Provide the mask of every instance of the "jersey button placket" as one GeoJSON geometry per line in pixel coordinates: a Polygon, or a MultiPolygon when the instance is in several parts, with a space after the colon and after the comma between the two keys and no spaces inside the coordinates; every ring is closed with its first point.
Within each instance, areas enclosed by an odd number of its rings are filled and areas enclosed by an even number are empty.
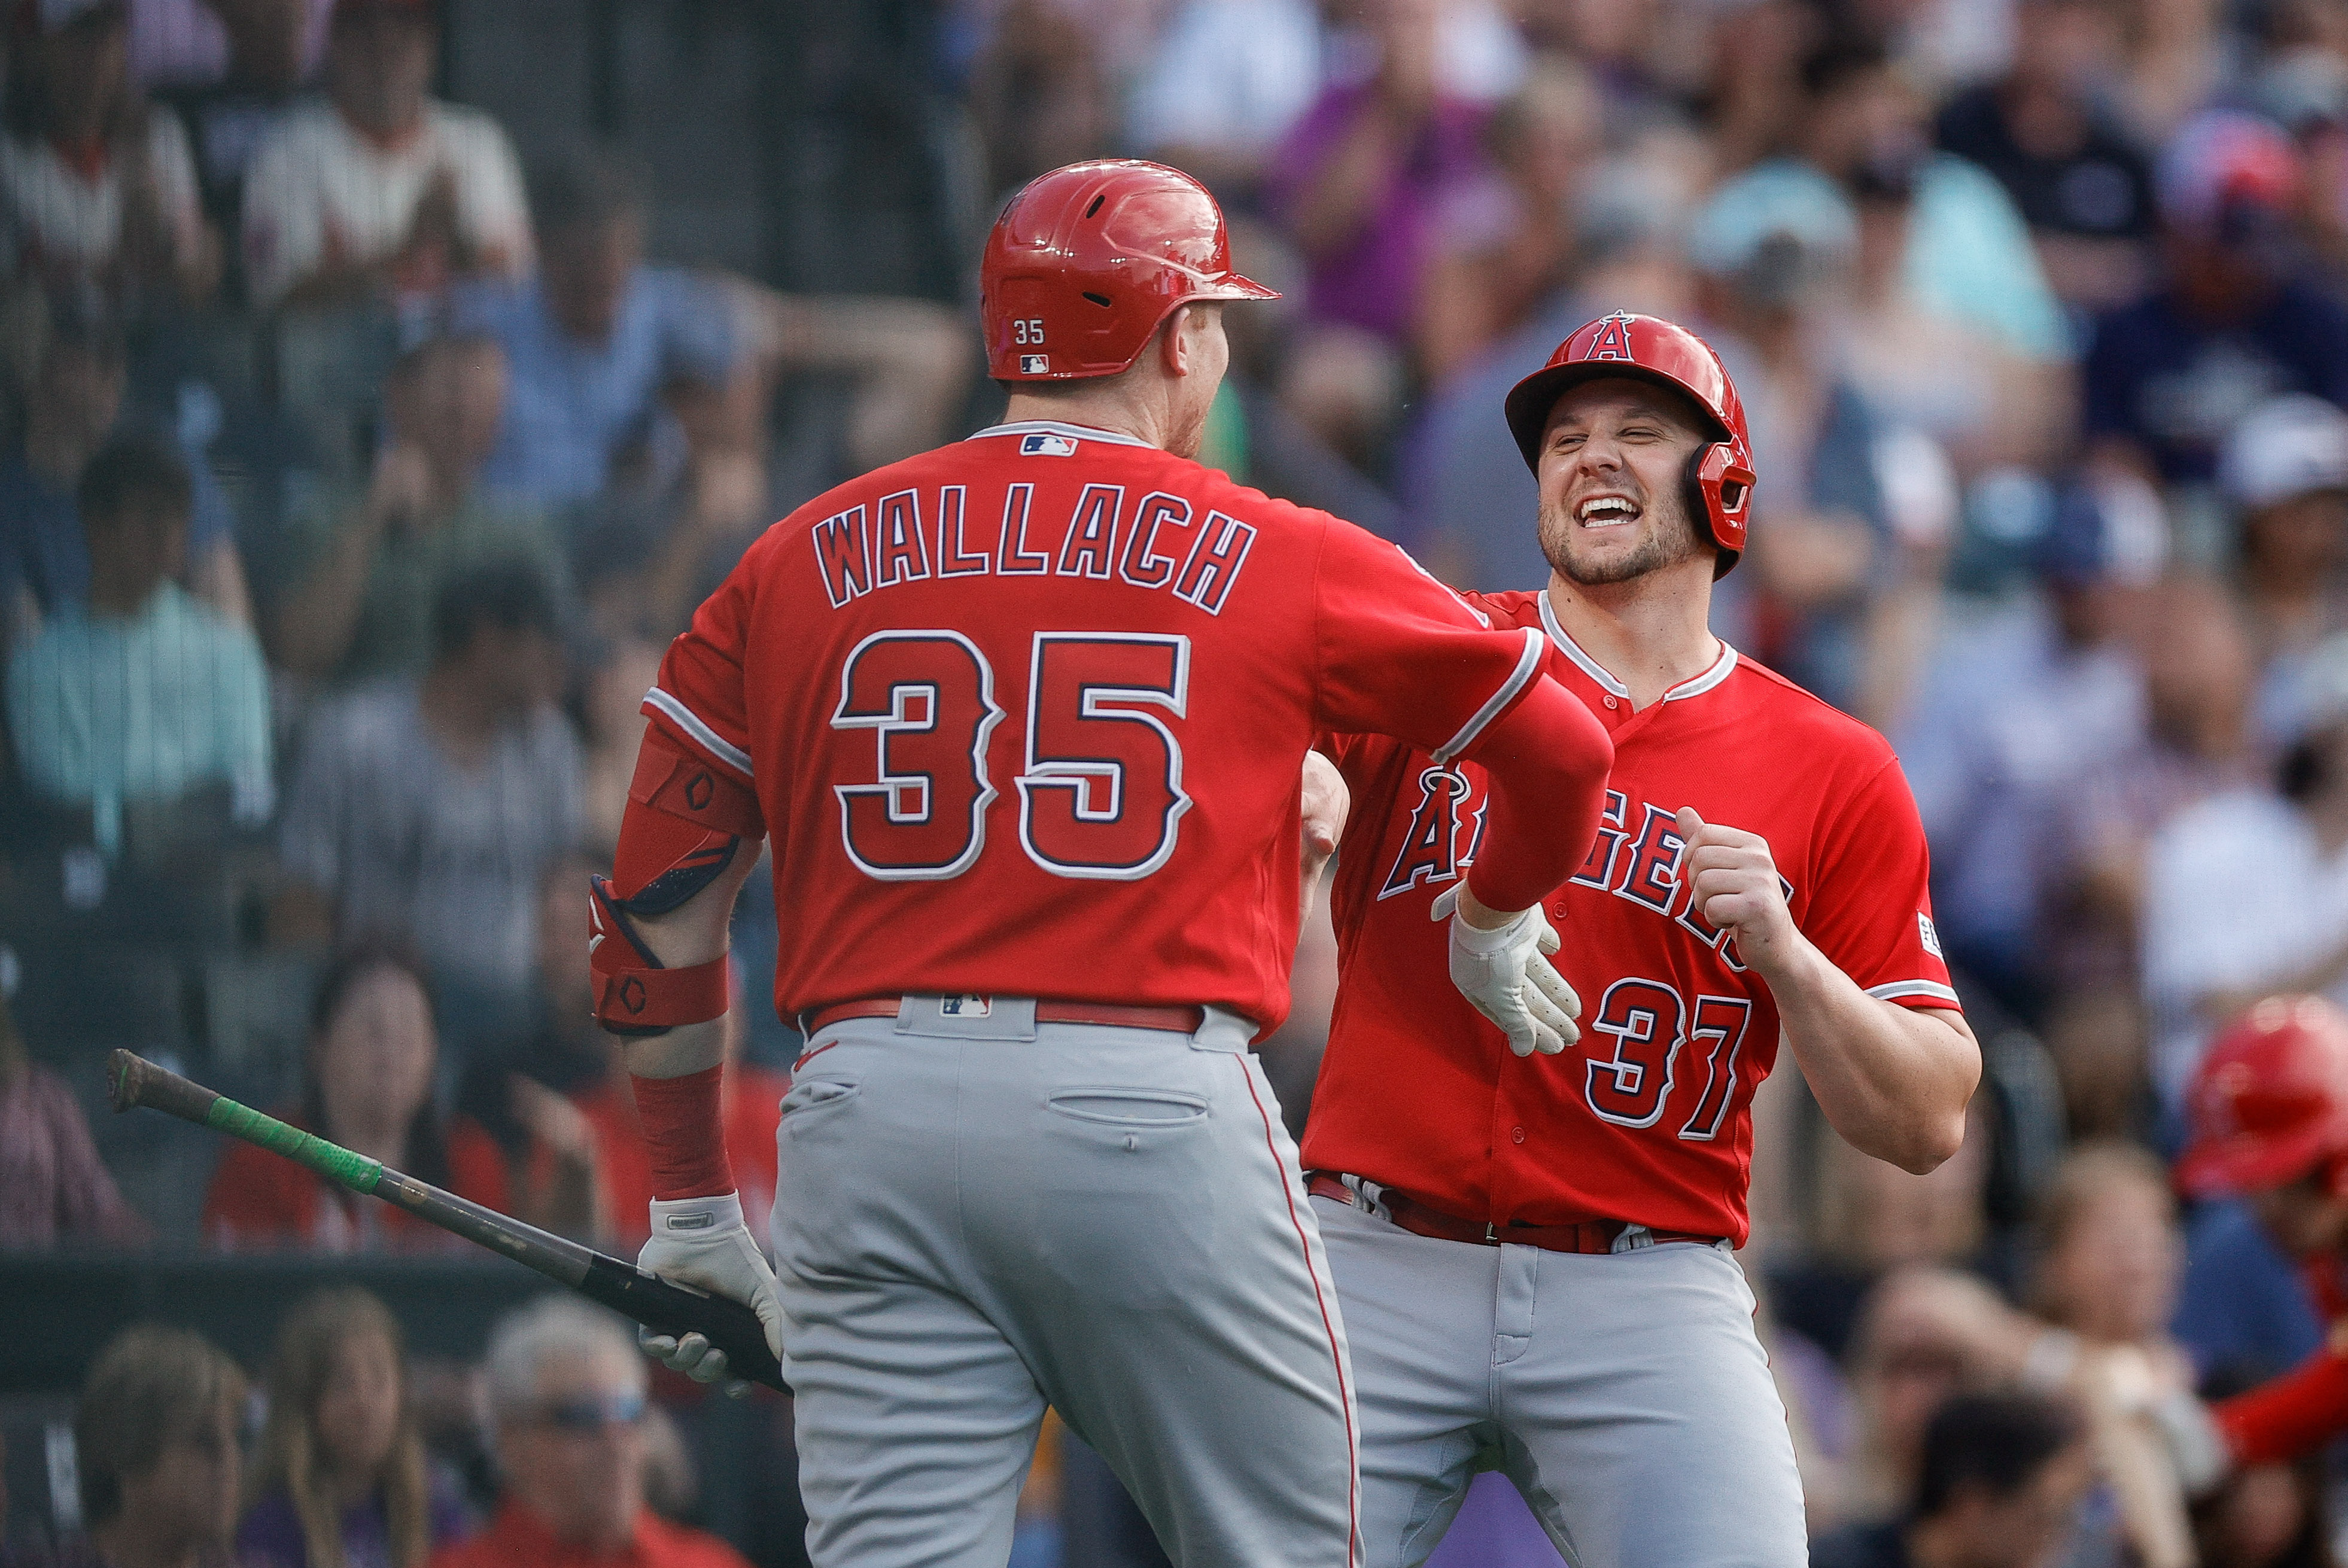
{"type": "Polygon", "coordinates": [[[1524,1128],[1519,1125],[1512,1128],[1510,1136],[1512,1143],[1521,1145],[1525,1141],[1526,1135],[1524,1128]]]}

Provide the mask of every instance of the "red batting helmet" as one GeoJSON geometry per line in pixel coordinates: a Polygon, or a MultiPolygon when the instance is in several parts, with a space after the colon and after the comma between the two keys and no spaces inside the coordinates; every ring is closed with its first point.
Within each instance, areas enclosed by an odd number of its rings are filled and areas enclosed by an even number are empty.
{"type": "Polygon", "coordinates": [[[1695,453],[1689,471],[1690,513],[1701,518],[1720,551],[1715,576],[1725,575],[1745,548],[1752,489],[1756,482],[1742,404],[1718,354],[1699,337],[1673,323],[1619,311],[1581,326],[1557,349],[1544,368],[1519,382],[1504,404],[1508,423],[1527,462],[1537,473],[1540,441],[1550,413],[1561,394],[1580,382],[1609,376],[1627,376],[1657,382],[1689,396],[1712,423],[1717,438],[1695,453]]]}
{"type": "Polygon", "coordinates": [[[1035,178],[1014,197],[991,231],[981,264],[982,312],[991,377],[1004,382],[1057,381],[1114,374],[1133,364],[1162,322],[1179,306],[1194,301],[1276,299],[1277,293],[1231,272],[1226,225],[1214,198],[1196,179],[1173,169],[1140,160],[1093,160],[1066,166],[1035,178]]]}
{"type": "Polygon", "coordinates": [[[2215,1041],[2195,1074],[2188,1097],[2193,1136],[2176,1170],[2177,1184],[2190,1196],[2204,1196],[2259,1191],[2294,1182],[2348,1152],[2348,1015],[2322,997],[2286,994],[2259,1001],[2215,1041]]]}

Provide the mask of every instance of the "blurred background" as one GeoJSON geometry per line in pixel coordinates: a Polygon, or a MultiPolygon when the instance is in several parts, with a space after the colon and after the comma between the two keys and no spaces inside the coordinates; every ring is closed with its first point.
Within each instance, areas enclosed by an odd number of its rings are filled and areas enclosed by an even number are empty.
{"type": "MultiPolygon", "coordinates": [[[[581,879],[610,856],[659,651],[762,527],[837,481],[988,424],[1002,398],[978,373],[974,261],[1002,200],[1042,169],[1098,154],[1155,157],[1205,179],[1233,218],[1237,265],[1286,298],[1229,314],[1235,359],[1203,456],[1245,482],[1370,527],[1461,587],[1533,588],[1547,576],[1500,396],[1581,322],[1620,307],[1690,322],[1720,348],[1749,408],[1760,479],[1751,552],[1715,600],[1721,635],[1894,739],[1931,835],[1938,924],[1988,1063],[1964,1152],[1923,1179],[1851,1153],[1786,1073],[1756,1105],[1755,1277],[1819,1535],[1910,1508],[1934,1412],[1993,1449],[2039,1430],[1995,1403],[2032,1320],[2140,1349],[2169,1386],[2239,1390],[2299,1360],[2328,1332],[2292,1269],[2238,1206],[2172,1204],[2180,1091],[2215,1026],[2268,990],[2348,989],[2348,0],[5,0],[0,123],[0,1558],[162,1568],[274,1558],[282,1568],[485,1568],[633,1550],[653,1568],[803,1562],[787,1400],[726,1400],[658,1372],[527,1274],[180,1122],[103,1112],[104,1053],[123,1045],[462,1194],[633,1255],[649,1187],[623,1073],[589,1020],[581,879]]],[[[2333,1468],[2252,1470],[2195,1512],[2200,1560],[2243,1568],[2333,1562],[2333,1468]]],[[[1097,1459],[1048,1430],[1022,1510],[1022,1568],[1159,1561],[1097,1459]]],[[[756,1226],[774,1203],[774,1112],[798,1040],[754,979],[734,1013],[729,1135],[756,1226]]],[[[1292,1126],[1306,1116],[1335,967],[1324,919],[1307,932],[1292,1020],[1264,1050],[1292,1126]]],[[[1444,1564],[1556,1563],[1518,1507],[1483,1488],[1444,1564]]],[[[2065,1527],[2065,1563],[2131,1561],[2104,1484],[2065,1527]]],[[[737,919],[743,976],[771,972],[773,893],[757,877],[737,919]]]]}

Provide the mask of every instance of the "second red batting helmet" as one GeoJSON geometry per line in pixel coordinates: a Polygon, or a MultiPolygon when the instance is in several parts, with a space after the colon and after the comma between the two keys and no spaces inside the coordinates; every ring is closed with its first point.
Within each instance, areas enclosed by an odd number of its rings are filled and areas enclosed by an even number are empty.
{"type": "Polygon", "coordinates": [[[2290,995],[2270,998],[2255,1005],[2215,1040],[2194,1076],[2188,1097],[2192,1139],[2175,1170],[2178,1187],[2192,1197],[2253,1192],[2295,1182],[2336,1157],[2348,1154],[2348,1015],[2321,996],[2290,995]]]}
{"type": "Polygon", "coordinates": [[[1094,160],[1069,165],[1035,178],[1014,197],[993,227],[981,261],[982,311],[990,375],[998,381],[1057,381],[1114,374],[1131,365],[1169,313],[1194,301],[1273,299],[1279,295],[1231,271],[1225,221],[1211,194],[1193,178],[1162,165],[1139,160],[1094,160]]]}
{"type": "Polygon", "coordinates": [[[1622,375],[1661,383],[1689,397],[1712,424],[1715,439],[1694,454],[1689,471],[1690,507],[1720,550],[1715,576],[1730,570],[1745,548],[1752,491],[1755,484],[1746,416],[1733,383],[1717,354],[1697,335],[1669,321],[1619,311],[1581,326],[1559,347],[1544,367],[1517,384],[1505,401],[1507,421],[1529,466],[1538,472],[1540,440],[1558,397],[1583,381],[1622,375]]]}

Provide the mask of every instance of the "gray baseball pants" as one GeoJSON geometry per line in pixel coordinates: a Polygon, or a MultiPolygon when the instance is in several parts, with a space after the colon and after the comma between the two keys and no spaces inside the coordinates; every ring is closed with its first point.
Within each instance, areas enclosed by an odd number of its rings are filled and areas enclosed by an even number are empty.
{"type": "Polygon", "coordinates": [[[1401,1230],[1378,1214],[1313,1197],[1347,1324],[1362,1422],[1363,1522],[1368,1568],[1416,1568],[1441,1540],[1476,1472],[1504,1471],[1573,1568],[1807,1568],[1803,1493],[1784,1411],[1753,1324],[1755,1302],[1739,1265],[1725,1247],[1672,1242],[1591,1255],[1433,1239],[1401,1230]]]}
{"type": "Polygon", "coordinates": [[[773,1228],[811,1559],[818,1568],[1001,1568],[1008,1557],[1018,1493],[1047,1403],[1115,1469],[1177,1563],[1188,1568],[1352,1568],[1359,1563],[1351,1371],[1335,1296],[1291,1143],[1239,1017],[1211,1009],[1197,1034],[1034,1021],[1034,1002],[992,998],[983,1017],[910,998],[897,1018],[846,1021],[816,1033],[783,1106],[773,1228]]]}

